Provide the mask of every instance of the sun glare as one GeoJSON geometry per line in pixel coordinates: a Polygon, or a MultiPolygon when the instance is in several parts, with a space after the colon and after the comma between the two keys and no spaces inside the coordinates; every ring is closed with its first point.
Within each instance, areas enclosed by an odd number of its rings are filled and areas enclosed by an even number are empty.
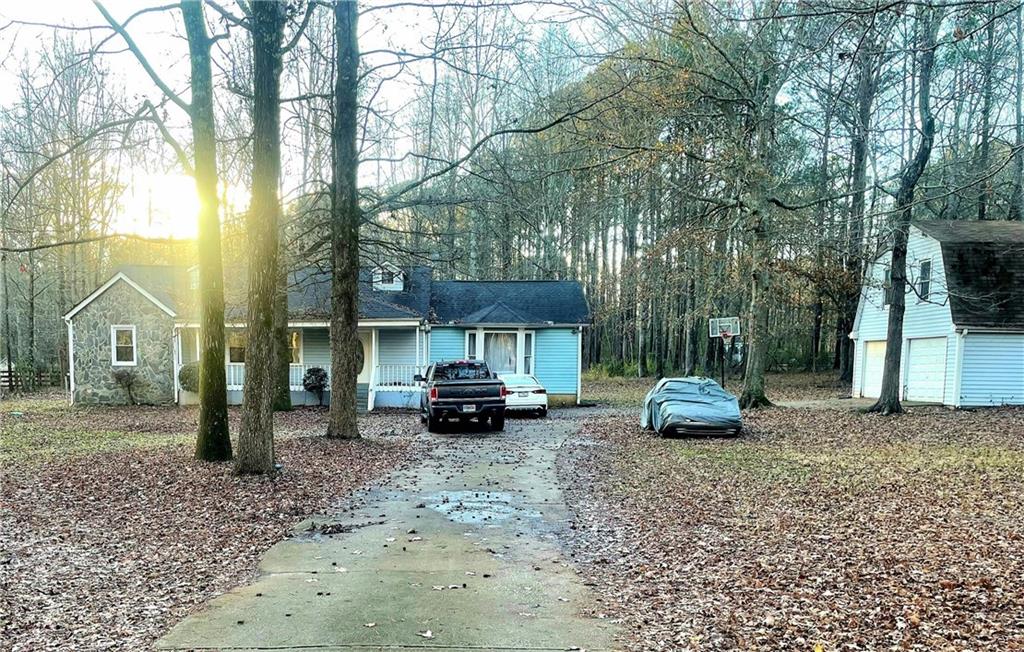
{"type": "MultiPolygon", "coordinates": [[[[134,178],[122,196],[120,204],[121,212],[113,219],[113,230],[119,233],[129,233],[152,238],[193,239],[197,237],[199,202],[193,177],[182,174],[160,174],[156,175],[141,175],[134,178]]],[[[229,204],[221,210],[235,212],[244,210],[249,200],[249,193],[242,188],[231,186],[220,197],[229,204]]]]}

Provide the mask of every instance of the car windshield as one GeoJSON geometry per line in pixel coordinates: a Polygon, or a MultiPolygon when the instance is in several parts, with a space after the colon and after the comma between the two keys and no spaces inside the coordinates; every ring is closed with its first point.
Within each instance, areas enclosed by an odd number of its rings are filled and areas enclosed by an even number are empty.
{"type": "Polygon", "coordinates": [[[481,362],[477,363],[468,362],[466,363],[458,363],[439,365],[435,368],[434,375],[434,380],[483,380],[491,378],[486,364],[481,362]]]}
{"type": "Polygon", "coordinates": [[[512,374],[510,375],[501,375],[500,379],[504,381],[507,385],[534,385],[539,384],[533,376],[521,374],[512,374]]]}

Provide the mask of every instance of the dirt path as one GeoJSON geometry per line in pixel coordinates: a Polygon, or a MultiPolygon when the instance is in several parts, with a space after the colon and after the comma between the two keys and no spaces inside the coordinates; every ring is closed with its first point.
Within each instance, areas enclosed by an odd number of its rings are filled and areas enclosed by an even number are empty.
{"type": "Polygon", "coordinates": [[[571,420],[511,420],[505,433],[423,435],[428,443],[424,459],[389,477],[381,486],[356,496],[348,513],[309,520],[296,527],[296,536],[273,547],[263,558],[260,578],[211,601],[204,610],[176,625],[156,646],[163,649],[300,649],[375,650],[388,648],[522,650],[609,649],[615,632],[608,621],[585,616],[593,598],[563,555],[556,538],[569,519],[554,469],[557,450],[576,425],[571,420]]]}

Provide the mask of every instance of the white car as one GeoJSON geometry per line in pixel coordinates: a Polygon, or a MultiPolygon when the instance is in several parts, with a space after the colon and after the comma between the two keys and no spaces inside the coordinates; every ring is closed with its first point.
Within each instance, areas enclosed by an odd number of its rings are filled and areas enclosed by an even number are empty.
{"type": "Polygon", "coordinates": [[[498,376],[504,382],[507,390],[506,399],[506,411],[531,411],[542,417],[546,416],[548,408],[548,399],[546,390],[540,383],[535,376],[524,374],[509,374],[498,376]]]}

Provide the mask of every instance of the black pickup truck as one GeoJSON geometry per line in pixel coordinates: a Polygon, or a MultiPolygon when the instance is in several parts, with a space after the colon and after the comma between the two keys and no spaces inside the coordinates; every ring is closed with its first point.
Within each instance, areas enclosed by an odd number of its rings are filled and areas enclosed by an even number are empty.
{"type": "Polygon", "coordinates": [[[501,431],[504,427],[506,386],[490,372],[485,362],[476,360],[440,361],[428,367],[425,376],[416,375],[415,380],[425,385],[421,400],[421,420],[427,424],[429,431],[434,432],[442,422],[457,417],[462,423],[476,418],[482,425],[489,421],[491,429],[501,431]]]}

